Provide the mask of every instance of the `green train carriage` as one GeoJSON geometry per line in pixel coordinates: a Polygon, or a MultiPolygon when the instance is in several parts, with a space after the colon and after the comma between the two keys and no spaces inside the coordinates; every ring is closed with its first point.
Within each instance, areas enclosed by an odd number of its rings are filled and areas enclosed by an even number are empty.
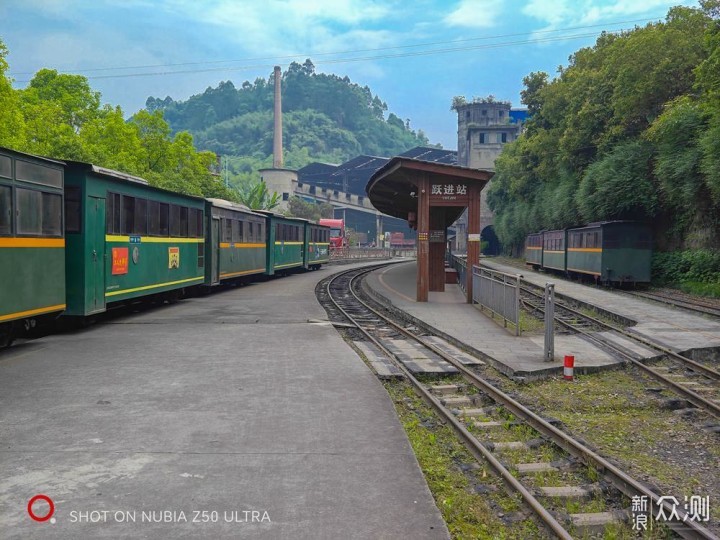
{"type": "Polygon", "coordinates": [[[63,163],[0,147],[0,285],[0,347],[9,345],[22,326],[32,326],[38,318],[54,318],[65,309],[65,248],[63,210],[63,194],[64,176],[63,163]]]}
{"type": "Polygon", "coordinates": [[[307,221],[305,225],[304,269],[319,269],[321,265],[329,263],[330,227],[321,225],[307,221]]]}
{"type": "Polygon", "coordinates": [[[299,218],[290,218],[268,211],[256,211],[266,217],[266,239],[267,243],[266,274],[271,275],[288,272],[302,268],[304,264],[305,241],[304,240],[306,220],[299,218]]]}
{"type": "Polygon", "coordinates": [[[571,274],[582,274],[591,276],[597,281],[605,283],[649,283],[651,279],[652,237],[651,227],[647,224],[631,221],[609,221],[590,224],[584,227],[568,230],[567,271],[571,274]]]}
{"type": "Polygon", "coordinates": [[[256,213],[243,205],[219,199],[206,199],[207,235],[205,250],[208,255],[206,263],[206,284],[216,285],[225,280],[240,279],[250,276],[265,273],[267,260],[266,219],[264,215],[256,213]]]}
{"type": "Polygon", "coordinates": [[[566,230],[555,230],[551,231],[542,231],[542,268],[556,270],[562,272],[566,271],[566,257],[567,235],[566,230]]]}
{"type": "Polygon", "coordinates": [[[110,304],[128,301],[151,295],[169,299],[178,297],[184,288],[201,284],[205,281],[204,199],[179,194],[150,186],[141,178],[86,163],[68,162],[66,170],[67,225],[66,229],[67,315],[83,317],[105,311],[110,304]]]}
{"type": "Polygon", "coordinates": [[[543,261],[543,249],[542,232],[538,233],[532,233],[527,236],[525,246],[525,264],[530,266],[536,270],[542,267],[543,261]]]}

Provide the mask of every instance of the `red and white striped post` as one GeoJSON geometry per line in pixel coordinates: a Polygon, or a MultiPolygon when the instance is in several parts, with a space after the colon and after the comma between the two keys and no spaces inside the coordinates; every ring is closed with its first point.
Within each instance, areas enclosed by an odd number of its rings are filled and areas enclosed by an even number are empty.
{"type": "Polygon", "coordinates": [[[574,355],[564,355],[564,368],[563,372],[565,380],[572,381],[574,378],[574,355]]]}

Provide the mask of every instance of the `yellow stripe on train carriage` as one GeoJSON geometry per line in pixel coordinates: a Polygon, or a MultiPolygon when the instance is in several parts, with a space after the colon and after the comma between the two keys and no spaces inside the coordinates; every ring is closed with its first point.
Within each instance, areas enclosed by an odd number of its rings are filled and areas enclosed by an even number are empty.
{"type": "Polygon", "coordinates": [[[222,278],[227,278],[250,274],[254,273],[265,272],[265,267],[257,269],[231,273],[221,273],[220,276],[222,278]]]}
{"type": "Polygon", "coordinates": [[[219,247],[224,249],[233,247],[238,249],[255,248],[263,248],[267,246],[263,243],[238,243],[240,242],[235,243],[221,242],[219,247]]]}
{"type": "Polygon", "coordinates": [[[10,238],[4,237],[0,237],[0,248],[65,248],[65,238],[44,238],[14,237],[10,238]]]}
{"type": "Polygon", "coordinates": [[[604,250],[601,248],[569,248],[568,251],[571,252],[587,252],[596,253],[600,253],[604,250]]]}
{"type": "Polygon", "coordinates": [[[49,313],[53,312],[62,311],[66,308],[66,304],[59,304],[61,305],[48,306],[31,310],[22,311],[8,314],[4,315],[0,315],[0,321],[6,321],[4,320],[14,319],[49,313]]]}
{"type": "Polygon", "coordinates": [[[175,281],[167,282],[145,286],[127,289],[117,290],[105,293],[105,296],[108,297],[125,294],[157,288],[191,282],[196,281],[201,281],[205,278],[201,276],[202,277],[198,277],[175,281]]]}
{"type": "MultiPolygon", "coordinates": [[[[133,235],[133,238],[140,238],[139,242],[132,242],[135,243],[204,243],[204,238],[167,237],[139,236],[133,235]]],[[[105,239],[106,242],[121,243],[131,243],[131,237],[122,235],[106,235],[105,239]]]]}

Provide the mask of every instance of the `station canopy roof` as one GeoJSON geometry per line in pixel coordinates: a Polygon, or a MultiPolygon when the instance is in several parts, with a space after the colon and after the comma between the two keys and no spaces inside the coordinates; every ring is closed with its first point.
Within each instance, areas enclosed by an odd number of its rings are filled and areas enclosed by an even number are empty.
{"type": "MultiPolygon", "coordinates": [[[[483,188],[495,173],[491,171],[464,167],[456,165],[425,161],[398,156],[393,158],[374,173],[368,182],[366,192],[373,206],[382,213],[402,219],[407,220],[410,212],[417,212],[417,182],[423,175],[427,174],[431,184],[436,183],[449,183],[480,184],[483,188]]],[[[460,216],[465,206],[451,207],[446,207],[445,220],[448,227],[460,216]]]]}

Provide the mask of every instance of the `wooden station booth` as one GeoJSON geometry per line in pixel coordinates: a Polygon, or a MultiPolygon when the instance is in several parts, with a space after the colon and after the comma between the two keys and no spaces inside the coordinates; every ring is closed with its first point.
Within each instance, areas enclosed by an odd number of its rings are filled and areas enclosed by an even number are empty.
{"type": "Polygon", "coordinates": [[[468,226],[466,290],[468,304],[472,302],[472,265],[479,264],[480,246],[480,194],[494,173],[489,171],[399,157],[395,157],[373,175],[369,180],[366,191],[373,206],[382,213],[406,220],[412,228],[417,230],[417,286],[416,301],[427,302],[429,291],[444,292],[445,278],[445,259],[447,227],[456,221],[463,211],[468,208],[468,226]]]}

